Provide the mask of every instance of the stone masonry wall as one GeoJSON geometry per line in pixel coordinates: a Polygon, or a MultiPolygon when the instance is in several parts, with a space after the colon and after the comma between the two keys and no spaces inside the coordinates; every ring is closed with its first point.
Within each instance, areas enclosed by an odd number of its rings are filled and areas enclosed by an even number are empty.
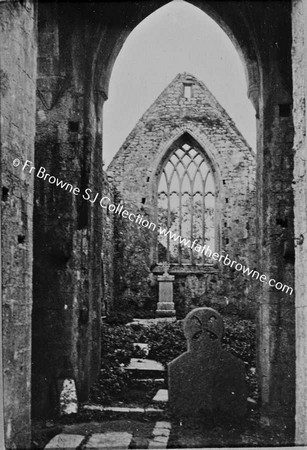
{"type": "MultiPolygon", "coordinates": [[[[293,242],[294,234],[293,189],[293,132],[292,99],[291,48],[291,2],[286,2],[273,3],[266,11],[266,20],[267,26],[257,25],[258,42],[262,53],[261,71],[262,75],[262,86],[259,107],[257,150],[257,244],[259,265],[261,272],[286,285],[294,288],[294,251],[293,242]]],[[[295,395],[295,293],[282,292],[264,283],[260,283],[258,295],[257,338],[258,366],[262,417],[264,422],[283,424],[289,430],[294,429],[295,395]]]]}
{"type": "MultiPolygon", "coordinates": [[[[301,2],[290,1],[242,2],[233,1],[221,2],[191,2],[197,7],[211,16],[227,33],[243,58],[248,81],[248,95],[255,107],[257,122],[257,219],[256,223],[257,249],[256,269],[261,273],[294,288],[294,256],[293,239],[294,235],[293,196],[293,123],[291,111],[292,97],[292,76],[291,53],[292,31],[291,8],[301,2]]],[[[295,400],[295,295],[280,291],[263,283],[255,281],[252,288],[256,290],[257,306],[257,338],[258,366],[262,420],[266,423],[284,423],[287,428],[294,426],[295,400]]],[[[162,5],[158,2],[132,2],[123,15],[122,5],[114,8],[112,17],[118,17],[116,25],[119,35],[113,45],[114,54],[107,45],[108,54],[113,56],[109,62],[100,66],[101,84],[108,83],[114,58],[126,36],[127,31],[142,20],[143,14],[148,14],[162,5]]],[[[303,283],[306,276],[302,273],[296,281],[303,283]]],[[[306,412],[306,402],[300,406],[306,412]]],[[[144,183],[145,195],[147,179],[145,177],[144,183]]],[[[145,130],[144,124],[140,123],[140,129],[145,130]]],[[[299,24],[294,19],[294,29],[299,24]]],[[[304,209],[305,201],[299,205],[304,209]]],[[[115,36],[110,32],[110,40],[115,36]]],[[[297,365],[302,366],[301,358],[297,365]]],[[[135,148],[133,156],[139,151],[135,148]]],[[[167,123],[165,130],[168,136],[167,123]]],[[[138,161],[141,166],[142,157],[138,161]]],[[[302,160],[298,158],[297,165],[302,160]]],[[[98,8],[94,8],[97,15],[98,8]]]]}
{"type": "MultiPolygon", "coordinates": [[[[255,156],[236,128],[231,119],[204,85],[194,77],[187,74],[181,74],[176,77],[146,112],[130,134],[110,165],[108,171],[113,177],[116,186],[124,203],[128,202],[133,205],[133,213],[148,216],[150,221],[157,223],[155,212],[155,193],[158,167],[168,148],[184,133],[196,140],[208,155],[216,174],[218,195],[217,204],[219,235],[216,252],[228,254],[230,258],[257,270],[255,259],[255,156]],[[186,82],[192,83],[192,98],[188,101],[183,94],[183,87],[186,82]]],[[[254,310],[252,280],[221,264],[217,267],[201,270],[191,267],[178,272],[178,268],[172,267],[170,273],[177,273],[175,284],[175,299],[181,316],[193,307],[209,303],[234,304],[241,309],[254,310]]],[[[155,265],[155,238],[147,229],[147,237],[144,242],[149,261],[143,260],[138,270],[159,273],[159,267],[155,265]]],[[[126,237],[127,241],[131,239],[135,230],[126,237]]],[[[129,257],[133,261],[133,253],[129,257]]]]}
{"type": "Polygon", "coordinates": [[[1,139],[1,187],[2,191],[1,206],[2,256],[3,362],[5,439],[7,448],[30,448],[31,388],[31,322],[32,300],[32,223],[33,201],[33,180],[21,170],[21,165],[14,167],[12,162],[18,158],[22,164],[27,158],[33,161],[34,153],[35,119],[36,61],[36,12],[32,1],[0,3],[0,105],[1,121],[0,125],[1,139]]]}
{"type": "Polygon", "coordinates": [[[306,134],[306,109],[307,93],[306,89],[307,77],[307,62],[306,53],[307,31],[307,3],[301,0],[295,0],[293,4],[293,45],[292,49],[293,59],[293,76],[294,102],[293,109],[295,132],[294,149],[295,153],[294,170],[295,210],[295,230],[296,260],[295,264],[296,300],[295,306],[296,310],[296,445],[307,446],[307,395],[306,391],[307,379],[307,336],[306,332],[307,312],[307,287],[306,283],[307,255],[306,249],[307,241],[306,237],[307,211],[307,192],[306,187],[307,183],[306,172],[307,149],[306,134]]]}
{"type": "Polygon", "coordinates": [[[32,387],[34,416],[50,416],[57,410],[59,394],[57,388],[59,380],[69,377],[76,380],[78,398],[81,402],[86,399],[92,382],[96,377],[100,364],[100,331],[102,292],[102,212],[86,196],[85,189],[91,189],[91,193],[102,192],[102,151],[99,124],[102,107],[93,89],[91,75],[93,38],[89,39],[84,21],[84,14],[75,8],[73,16],[66,3],[43,3],[39,5],[38,24],[39,37],[38,60],[37,124],[35,166],[38,171],[41,166],[51,175],[78,188],[81,192],[77,195],[35,176],[34,242],[33,342],[33,368],[32,387]]]}
{"type": "MultiPolygon", "coordinates": [[[[290,286],[294,284],[293,225],[293,149],[291,35],[293,29],[295,156],[295,178],[296,264],[297,304],[295,337],[294,297],[260,284],[257,294],[258,366],[262,406],[261,411],[263,421],[282,423],[284,418],[292,424],[295,410],[295,355],[297,365],[296,418],[297,444],[306,444],[306,397],[299,387],[306,386],[305,280],[304,243],[300,237],[305,232],[305,109],[304,98],[306,15],[304,0],[271,2],[198,2],[197,6],[210,14],[234,37],[244,56],[247,71],[252,79],[249,90],[255,105],[258,119],[257,132],[257,269],[290,286]]],[[[106,2],[52,3],[37,2],[41,9],[39,37],[40,41],[37,158],[35,162],[62,178],[99,191],[103,189],[101,174],[101,112],[114,60],[129,31],[147,15],[162,5],[158,2],[132,2],[123,10],[123,4],[114,2],[111,9],[106,2]]],[[[101,209],[92,204],[76,201],[40,180],[36,180],[35,245],[36,256],[34,294],[33,361],[36,414],[49,410],[52,391],[58,376],[76,376],[78,392],[84,398],[99,366],[100,335],[99,328],[102,291],[101,242],[101,209]]],[[[35,20],[32,0],[1,2],[1,89],[2,211],[4,339],[5,430],[8,446],[26,448],[29,442],[30,389],[31,238],[32,178],[11,166],[11,157],[33,158],[35,72],[36,68],[35,20]]],[[[155,182],[154,170],[165,150],[183,131],[191,134],[208,153],[213,152],[218,142],[213,142],[221,109],[213,121],[197,120],[195,114],[183,114],[174,125],[171,113],[179,109],[174,97],[171,110],[163,111],[161,104],[153,122],[139,122],[137,132],[128,137],[136,143],[121,150],[121,163],[114,166],[120,182],[126,182],[135,210],[152,216],[152,189],[155,182]],[[160,118],[164,125],[159,136],[166,146],[159,148],[145,143],[141,133],[157,131],[160,118]],[[198,136],[198,126],[211,128],[198,136]],[[188,128],[182,129],[183,118],[188,128]]],[[[241,233],[247,226],[230,212],[225,200],[237,189],[222,182],[220,177],[221,217],[229,218],[234,238],[231,247],[238,239],[240,252],[245,244],[241,233]]],[[[233,135],[231,123],[224,123],[222,130],[231,136],[229,161],[233,161],[241,138],[233,135]]],[[[155,276],[146,256],[140,272],[155,276]]],[[[150,261],[154,261],[153,246],[145,239],[148,248],[150,261]]],[[[225,234],[221,236],[220,248],[228,251],[225,234]]],[[[127,265],[130,256],[121,244],[123,259],[127,265]]],[[[253,244],[244,246],[253,254],[253,244]]],[[[252,292],[246,289],[244,303],[252,292]]],[[[211,280],[208,292],[213,292],[213,284],[211,280]]],[[[193,281],[191,292],[196,297],[193,281]]],[[[252,235],[252,223],[247,231],[252,235]]],[[[124,198],[124,184],[120,194],[124,198]]]]}
{"type": "MultiPolygon", "coordinates": [[[[108,314],[111,310],[113,306],[114,296],[114,268],[115,238],[114,227],[115,217],[108,210],[104,210],[102,218],[103,241],[102,246],[102,266],[103,286],[102,301],[103,299],[102,308],[102,315],[108,314]]],[[[112,183],[108,178],[106,173],[103,171],[103,195],[109,198],[111,202],[114,202],[115,194],[115,189],[112,183]]]]}

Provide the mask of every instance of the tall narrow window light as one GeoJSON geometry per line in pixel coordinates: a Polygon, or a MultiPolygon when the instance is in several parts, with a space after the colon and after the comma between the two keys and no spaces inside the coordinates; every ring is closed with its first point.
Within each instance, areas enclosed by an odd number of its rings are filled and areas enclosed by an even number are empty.
{"type": "Polygon", "coordinates": [[[190,84],[184,84],[184,96],[187,100],[191,99],[192,95],[192,85],[190,84]]]}
{"type": "Polygon", "coordinates": [[[183,141],[173,150],[161,170],[158,185],[158,214],[159,224],[182,238],[180,243],[180,237],[175,240],[170,238],[170,233],[166,236],[160,235],[158,239],[158,262],[168,261],[173,264],[204,264],[212,261],[198,250],[198,246],[209,245],[212,252],[215,248],[215,184],[212,170],[200,150],[190,143],[183,141]],[[193,250],[190,246],[196,240],[193,250]]]}

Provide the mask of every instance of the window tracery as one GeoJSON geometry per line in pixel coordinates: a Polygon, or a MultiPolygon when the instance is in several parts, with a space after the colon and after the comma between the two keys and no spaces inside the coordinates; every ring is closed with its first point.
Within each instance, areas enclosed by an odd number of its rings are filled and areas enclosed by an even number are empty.
{"type": "Polygon", "coordinates": [[[158,224],[185,240],[180,243],[180,239],[171,239],[169,233],[167,236],[159,235],[158,240],[158,263],[167,262],[180,265],[193,264],[203,265],[210,262],[210,258],[200,251],[196,251],[197,245],[203,246],[208,245],[213,253],[215,249],[215,199],[216,195],[215,182],[212,170],[202,152],[188,140],[184,140],[174,148],[161,168],[158,180],[157,202],[158,210],[158,224]],[[190,246],[196,241],[193,248],[190,246]]]}

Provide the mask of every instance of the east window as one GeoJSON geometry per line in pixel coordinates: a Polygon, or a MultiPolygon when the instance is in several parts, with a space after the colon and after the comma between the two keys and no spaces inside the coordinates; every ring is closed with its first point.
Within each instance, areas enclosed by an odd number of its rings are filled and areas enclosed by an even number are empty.
{"type": "Polygon", "coordinates": [[[215,199],[216,195],[215,182],[212,170],[204,152],[190,141],[181,140],[179,145],[175,146],[161,166],[158,175],[157,206],[158,214],[158,222],[161,227],[171,231],[166,235],[158,234],[158,264],[166,261],[171,264],[188,265],[203,265],[212,262],[211,258],[200,251],[200,247],[208,246],[211,252],[215,252],[215,199]]]}

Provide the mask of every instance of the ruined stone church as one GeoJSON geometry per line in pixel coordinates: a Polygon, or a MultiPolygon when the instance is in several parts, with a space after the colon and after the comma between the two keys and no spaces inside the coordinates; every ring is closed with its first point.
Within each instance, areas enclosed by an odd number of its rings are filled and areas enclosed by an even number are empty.
{"type": "Polygon", "coordinates": [[[30,448],[31,417],[48,417],[57,405],[59,379],[76,379],[79,401],[85,401],[100,369],[101,317],[124,300],[128,306],[134,300],[136,310],[152,309],[158,299],[158,276],[162,274],[161,264],[166,262],[173,277],[175,308],[182,317],[194,306],[228,302],[254,314],[257,326],[257,371],[259,380],[261,421],[268,425],[275,423],[295,429],[295,444],[307,444],[307,337],[306,333],[307,283],[306,233],[307,219],[306,159],[307,9],[305,0],[228,2],[202,0],[190,3],[213,18],[225,31],[240,54],[246,71],[249,98],[254,106],[257,123],[257,157],[250,149],[228,116],[201,81],[188,74],[178,75],[141,119],[104,175],[102,161],[103,106],[108,97],[108,88],[114,62],[127,36],[140,22],[168,2],[45,2],[30,0],[15,0],[0,2],[1,221],[1,285],[3,402],[0,413],[7,448],[30,448]],[[191,241],[210,246],[216,253],[228,253],[233,259],[294,288],[292,295],[261,282],[253,281],[191,248],[109,212],[82,197],[86,189],[108,196],[114,204],[124,204],[126,209],[191,241]],[[36,176],[42,166],[49,175],[48,181],[36,176]],[[56,185],[57,180],[70,183],[69,191],[56,185]],[[186,176],[188,167],[194,167],[193,179],[186,176]]]}
{"type": "Polygon", "coordinates": [[[163,262],[170,264],[169,274],[174,275],[174,298],[177,315],[183,317],[191,308],[219,302],[223,304],[234,303],[237,307],[250,312],[254,311],[253,286],[248,278],[221,264],[214,264],[213,253],[230,254],[236,261],[255,267],[255,223],[256,219],[255,200],[255,155],[226,112],[203,83],[190,74],[178,74],[149,109],[145,113],[131,132],[109,166],[107,173],[117,193],[117,197],[135,213],[140,215],[155,226],[150,229],[136,229],[136,225],[128,224],[123,231],[123,219],[115,217],[117,234],[122,230],[125,242],[121,254],[116,254],[114,281],[117,287],[114,300],[118,308],[125,307],[130,310],[136,305],[154,311],[157,301],[157,276],[163,273],[163,262]],[[168,236],[158,234],[161,229],[169,229],[187,241],[187,245],[179,244],[168,236]],[[198,253],[197,243],[199,247],[207,245],[208,249],[198,253]],[[131,302],[127,304],[127,297],[131,297],[131,302]]]}

